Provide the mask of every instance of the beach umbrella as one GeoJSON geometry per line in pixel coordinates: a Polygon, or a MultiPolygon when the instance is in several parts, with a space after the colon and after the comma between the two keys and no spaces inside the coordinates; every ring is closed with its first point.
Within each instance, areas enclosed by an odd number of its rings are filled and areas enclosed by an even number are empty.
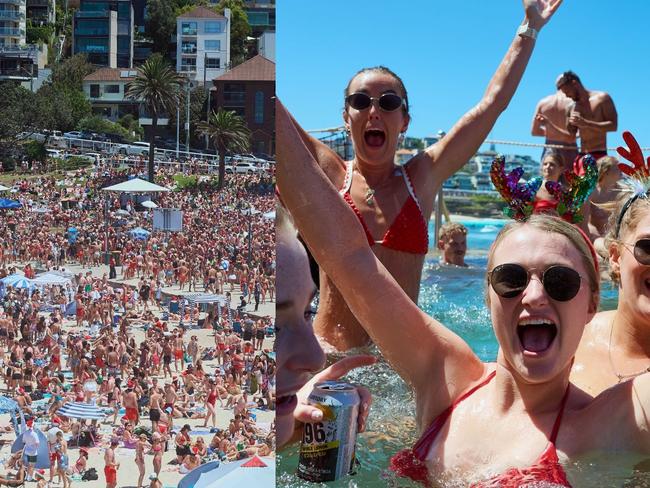
{"type": "Polygon", "coordinates": [[[13,412],[19,410],[19,406],[17,402],[11,398],[4,396],[0,396],[0,414],[5,414],[13,412]]]}
{"type": "Polygon", "coordinates": [[[210,461],[194,469],[182,478],[177,488],[193,488],[201,475],[203,473],[216,469],[220,465],[220,461],[210,461]]]}
{"type": "Polygon", "coordinates": [[[0,200],[0,209],[17,209],[22,207],[22,205],[20,202],[13,200],[3,198],[1,199],[0,200]]]}
{"type": "Polygon", "coordinates": [[[65,416],[71,418],[79,419],[102,420],[106,417],[105,416],[100,408],[92,404],[80,402],[71,402],[65,404],[62,408],[57,411],[57,415],[65,416]]]}
{"type": "Polygon", "coordinates": [[[130,213],[127,211],[123,209],[120,209],[115,212],[116,215],[125,216],[130,216],[130,213]]]}
{"type": "Polygon", "coordinates": [[[199,478],[193,488],[209,488],[243,486],[268,487],[275,487],[275,461],[271,458],[261,458],[255,455],[253,458],[222,464],[216,468],[200,474],[199,478]]]}
{"type": "Polygon", "coordinates": [[[263,216],[265,219],[270,220],[274,220],[276,217],[276,212],[274,211],[269,211],[271,212],[264,213],[263,216]]]}
{"type": "Polygon", "coordinates": [[[2,185],[0,185],[0,191],[7,191],[11,190],[10,188],[2,185]]]}
{"type": "Polygon", "coordinates": [[[226,302],[224,295],[209,294],[205,293],[197,292],[195,293],[191,293],[184,295],[185,299],[192,303],[204,303],[208,304],[213,303],[219,303],[224,306],[226,302]]]}
{"type": "Polygon", "coordinates": [[[147,230],[140,227],[128,231],[132,238],[139,240],[145,240],[150,236],[151,232],[147,230]]]}
{"type": "Polygon", "coordinates": [[[152,201],[151,200],[148,200],[141,202],[141,205],[146,208],[158,208],[158,205],[152,201]]]}
{"type": "Polygon", "coordinates": [[[142,193],[165,192],[171,191],[167,188],[138,178],[134,178],[122,183],[101,189],[104,191],[114,191],[132,193],[142,193]]]}
{"type": "Polygon", "coordinates": [[[33,289],[34,287],[32,280],[26,278],[22,275],[17,274],[13,274],[6,277],[1,280],[5,286],[11,286],[18,289],[33,289]]]}
{"type": "Polygon", "coordinates": [[[70,279],[60,275],[48,272],[37,276],[36,278],[32,280],[33,284],[38,286],[51,285],[65,285],[71,282],[70,279]]]}

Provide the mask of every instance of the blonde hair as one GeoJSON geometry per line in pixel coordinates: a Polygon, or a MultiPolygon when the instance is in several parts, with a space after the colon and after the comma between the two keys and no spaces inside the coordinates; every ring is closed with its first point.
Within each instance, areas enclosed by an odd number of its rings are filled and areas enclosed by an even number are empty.
{"type": "MultiPolygon", "coordinates": [[[[623,209],[630,199],[634,198],[634,195],[628,191],[621,191],[617,198],[611,203],[600,205],[611,212],[609,217],[608,226],[608,231],[605,237],[605,246],[608,251],[612,244],[619,245],[622,236],[634,232],[639,222],[650,209],[650,202],[645,194],[636,198],[629,206],[626,210],[621,220],[620,225],[617,226],[618,220],[623,209]]],[[[609,268],[609,276],[615,284],[620,284],[620,273],[609,268]]]]}
{"type": "MultiPolygon", "coordinates": [[[[565,236],[579,253],[584,266],[587,271],[587,276],[591,290],[595,298],[597,307],[599,301],[600,281],[596,268],[593,255],[586,237],[574,226],[556,216],[545,214],[534,214],[525,221],[521,222],[515,221],[504,226],[497,236],[490,248],[488,255],[487,270],[491,271],[493,267],[493,259],[494,253],[506,236],[513,232],[527,227],[531,227],[546,232],[565,236]]],[[[489,305],[489,295],[488,288],[486,288],[486,301],[489,305]]],[[[486,283],[489,276],[486,274],[486,283]]]]}
{"type": "Polygon", "coordinates": [[[460,232],[464,235],[467,235],[468,231],[466,227],[460,223],[452,222],[448,222],[441,226],[439,233],[439,240],[445,239],[451,237],[455,232],[460,232]]]}
{"type": "Polygon", "coordinates": [[[615,157],[609,156],[605,156],[597,160],[598,174],[598,182],[600,183],[609,170],[613,167],[618,166],[619,162],[615,157]]]}

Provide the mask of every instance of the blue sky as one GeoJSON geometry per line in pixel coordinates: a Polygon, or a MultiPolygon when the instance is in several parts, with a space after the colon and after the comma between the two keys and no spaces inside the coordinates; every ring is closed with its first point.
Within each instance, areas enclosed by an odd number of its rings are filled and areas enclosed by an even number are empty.
{"type": "MultiPolygon", "coordinates": [[[[412,121],[407,136],[420,137],[434,134],[441,129],[446,131],[480,99],[492,75],[506,51],[523,16],[522,2],[518,0],[417,1],[353,0],[308,1],[300,0],[277,1],[277,93],[304,129],[314,129],[341,125],[342,92],[350,77],[362,67],[384,64],[402,77],[409,93],[412,121]]],[[[567,68],[575,71],[588,89],[607,91],[612,97],[619,113],[619,131],[608,135],[608,147],[622,144],[621,130],[632,130],[642,147],[650,147],[650,38],[647,31],[650,20],[650,0],[566,0],[542,31],[523,79],[507,110],[502,114],[490,134],[491,139],[541,143],[544,139],[530,135],[532,114],[538,100],[554,91],[554,79],[567,68]]],[[[538,158],[541,150],[497,145],[497,150],[504,153],[528,154],[538,158]]]]}

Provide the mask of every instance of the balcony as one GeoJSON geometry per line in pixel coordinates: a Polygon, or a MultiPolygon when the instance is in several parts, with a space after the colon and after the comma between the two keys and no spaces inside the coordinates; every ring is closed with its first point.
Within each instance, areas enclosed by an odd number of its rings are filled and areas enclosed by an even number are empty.
{"type": "Polygon", "coordinates": [[[0,36],[17,37],[21,37],[25,35],[25,31],[18,28],[9,28],[3,27],[1,28],[0,29],[0,36]]]}
{"type": "MultiPolygon", "coordinates": [[[[79,11],[75,12],[75,17],[78,18],[105,18],[109,16],[109,11],[107,10],[99,10],[97,11],[79,11]]],[[[0,0],[0,1],[4,1],[5,0],[0,0]]]]}
{"type": "Polygon", "coordinates": [[[21,58],[30,57],[34,59],[38,56],[38,47],[34,45],[14,46],[0,46],[0,56],[5,57],[14,57],[21,58]]]}
{"type": "Polygon", "coordinates": [[[100,28],[94,29],[90,28],[77,28],[74,32],[75,36],[96,36],[105,37],[109,35],[109,31],[106,27],[106,29],[100,28]]]}
{"type": "Polygon", "coordinates": [[[197,53],[197,49],[196,46],[190,47],[184,47],[186,46],[182,47],[181,52],[184,55],[194,55],[197,53]]]}
{"type": "Polygon", "coordinates": [[[184,36],[197,36],[197,33],[199,31],[195,28],[191,29],[189,28],[183,28],[181,32],[181,35],[184,36]]]}
{"type": "Polygon", "coordinates": [[[0,20],[5,20],[18,21],[24,19],[25,16],[23,12],[11,10],[0,10],[0,20]]]}
{"type": "Polygon", "coordinates": [[[0,3],[5,4],[10,4],[14,5],[21,6],[24,4],[24,0],[0,0],[0,3]]]}
{"type": "Polygon", "coordinates": [[[182,65],[180,69],[180,72],[189,73],[193,73],[197,71],[195,65],[182,65]]]}
{"type": "Polygon", "coordinates": [[[51,5],[50,0],[27,0],[27,7],[48,7],[51,5]]]}

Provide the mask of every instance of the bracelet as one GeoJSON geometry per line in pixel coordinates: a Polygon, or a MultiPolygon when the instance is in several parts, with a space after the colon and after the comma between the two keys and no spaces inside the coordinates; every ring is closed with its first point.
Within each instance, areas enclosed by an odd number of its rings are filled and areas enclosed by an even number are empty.
{"type": "Polygon", "coordinates": [[[532,28],[526,23],[527,24],[520,25],[516,32],[520,37],[526,37],[530,38],[534,40],[537,38],[538,32],[538,31],[532,28]]]}

